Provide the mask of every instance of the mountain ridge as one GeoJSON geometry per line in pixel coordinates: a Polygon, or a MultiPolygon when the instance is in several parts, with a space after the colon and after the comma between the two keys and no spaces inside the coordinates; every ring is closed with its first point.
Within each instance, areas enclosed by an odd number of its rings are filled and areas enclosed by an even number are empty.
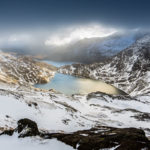
{"type": "Polygon", "coordinates": [[[120,52],[116,55],[111,57],[110,59],[103,62],[90,64],[89,65],[83,64],[75,64],[62,67],[59,70],[59,72],[72,75],[100,80],[102,80],[107,83],[112,84],[128,93],[133,94],[139,94],[143,92],[143,94],[148,92],[150,88],[150,54],[150,35],[145,35],[145,36],[139,39],[133,44],[124,50],[120,52]],[[142,84],[146,86],[142,88],[141,89],[142,84]]]}

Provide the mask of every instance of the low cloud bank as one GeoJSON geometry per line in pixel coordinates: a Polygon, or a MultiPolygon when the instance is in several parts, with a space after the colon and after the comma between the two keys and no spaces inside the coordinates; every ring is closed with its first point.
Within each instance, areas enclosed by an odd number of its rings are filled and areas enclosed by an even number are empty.
{"type": "MultiPolygon", "coordinates": [[[[81,61],[86,62],[90,61],[91,58],[93,62],[95,58],[96,61],[100,59],[100,57],[96,58],[98,56],[96,55],[101,55],[101,52],[105,53],[103,52],[110,50],[113,45],[118,48],[116,49],[119,51],[117,44],[119,44],[119,39],[122,38],[121,44],[122,44],[124,48],[136,40],[137,36],[141,35],[142,31],[138,29],[129,30],[127,31],[110,27],[99,25],[101,24],[90,24],[86,25],[74,25],[54,30],[50,30],[48,29],[46,30],[47,32],[41,30],[34,32],[31,31],[23,33],[19,32],[8,34],[3,33],[0,37],[0,49],[4,51],[14,51],[18,53],[29,54],[46,59],[49,59],[59,61],[81,61]],[[114,44],[115,42],[116,44],[115,46],[114,44]],[[82,58],[85,57],[84,59],[82,58]]],[[[121,50],[121,45],[120,48],[121,50]]]]}

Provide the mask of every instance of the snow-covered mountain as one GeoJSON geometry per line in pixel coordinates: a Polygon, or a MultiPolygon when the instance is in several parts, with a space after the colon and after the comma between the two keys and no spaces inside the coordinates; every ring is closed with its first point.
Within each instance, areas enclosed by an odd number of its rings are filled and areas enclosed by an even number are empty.
{"type": "Polygon", "coordinates": [[[139,39],[133,44],[124,50],[119,53],[115,56],[111,57],[111,59],[100,63],[96,63],[88,65],[82,64],[73,64],[75,65],[60,67],[59,72],[67,74],[89,78],[101,80],[110,84],[112,84],[121,89],[127,92],[127,93],[136,95],[139,94],[149,93],[150,89],[150,35],[145,35],[145,36],[139,39]]]}
{"type": "MultiPolygon", "coordinates": [[[[51,147],[56,150],[61,149],[69,150],[76,149],[82,150],[103,149],[114,149],[123,150],[124,148],[133,150],[150,149],[150,143],[148,139],[150,136],[150,109],[149,111],[150,104],[148,92],[142,95],[132,96],[115,96],[104,94],[99,92],[86,94],[87,95],[77,95],[67,96],[61,93],[56,92],[52,90],[44,90],[32,87],[32,85],[38,82],[31,82],[34,78],[38,79],[39,72],[32,68],[38,68],[44,73],[44,77],[51,77],[51,74],[57,70],[51,66],[32,60],[32,58],[28,59],[23,57],[18,57],[14,55],[0,52],[0,57],[0,100],[0,142],[2,149],[9,150],[13,147],[22,150],[26,148],[33,150],[47,150],[51,147]],[[23,72],[19,65],[23,66],[24,70],[31,71],[33,75],[30,80],[25,80],[24,75],[29,76],[28,72],[23,72]],[[16,77],[18,82],[7,82],[11,79],[12,81],[16,80],[16,77]],[[6,73],[10,70],[10,74],[6,73]]],[[[93,66],[95,71],[99,67],[94,64],[93,66]]],[[[138,48],[143,43],[140,39],[138,48]]],[[[145,41],[149,39],[145,37],[143,45],[145,45],[145,41]]],[[[121,58],[116,56],[114,61],[118,58],[121,58]]],[[[137,48],[135,53],[138,53],[137,48]]],[[[146,60],[142,66],[147,62],[146,60]]],[[[91,67],[93,65],[87,65],[91,67]]],[[[108,69],[111,69],[110,65],[108,69]]]]}
{"type": "MultiPolygon", "coordinates": [[[[128,47],[133,44],[136,40],[143,36],[144,36],[145,33],[141,33],[140,31],[127,31],[127,33],[122,32],[118,32],[113,34],[106,37],[85,38],[74,42],[73,42],[60,46],[55,46],[47,47],[48,49],[46,50],[42,49],[42,53],[41,53],[40,57],[41,59],[43,55],[43,58],[49,59],[55,61],[70,61],[77,62],[88,63],[99,62],[104,60],[112,56],[113,56],[122,50],[128,47]],[[44,54],[43,52],[44,50],[44,54]]],[[[35,56],[39,59],[39,55],[38,56],[36,52],[35,56]]]]}
{"type": "Polygon", "coordinates": [[[37,42],[32,48],[33,45],[23,46],[17,47],[13,47],[13,45],[8,48],[6,47],[0,47],[3,51],[8,52],[15,52],[19,54],[27,55],[31,55],[37,58],[42,59],[49,59],[55,61],[68,61],[86,63],[100,62],[112,56],[113,56],[122,50],[130,46],[131,45],[138,39],[146,34],[145,32],[130,30],[132,31],[119,31],[108,36],[104,37],[98,37],[86,38],[82,39],[72,42],[61,45],[44,45],[44,40],[42,44],[37,42]]]}
{"type": "Polygon", "coordinates": [[[88,62],[93,62],[102,61],[107,58],[111,56],[113,56],[122,50],[128,47],[134,43],[135,41],[139,36],[134,33],[130,34],[120,33],[116,33],[107,37],[101,38],[90,38],[84,39],[79,41],[74,44],[70,45],[69,48],[72,52],[73,50],[73,55],[76,59],[79,58],[80,60],[80,61],[84,59],[84,61],[90,63],[88,62]]]}

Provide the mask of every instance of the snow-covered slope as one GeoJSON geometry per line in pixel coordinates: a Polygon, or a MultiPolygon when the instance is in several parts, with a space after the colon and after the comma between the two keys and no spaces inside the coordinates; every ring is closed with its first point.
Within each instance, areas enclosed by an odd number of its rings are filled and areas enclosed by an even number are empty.
{"type": "Polygon", "coordinates": [[[80,64],[73,64],[75,65],[60,67],[59,72],[73,75],[78,76],[86,77],[95,79],[102,80],[107,83],[112,84],[130,94],[136,95],[139,94],[149,93],[150,89],[150,35],[146,35],[138,40],[133,44],[129,47],[122,51],[118,54],[110,59],[110,60],[102,62],[103,63],[96,63],[88,65],[80,64]]]}
{"type": "MultiPolygon", "coordinates": [[[[126,96],[109,96],[104,94],[98,93],[93,93],[86,95],[75,95],[71,97],[68,97],[62,94],[59,94],[48,91],[26,87],[16,87],[16,86],[9,88],[6,84],[1,84],[0,95],[0,111],[1,109],[0,118],[0,128],[1,132],[7,129],[13,129],[17,127],[17,120],[24,118],[28,118],[37,122],[38,126],[41,131],[47,131],[51,133],[56,133],[71,132],[80,130],[89,129],[96,126],[107,126],[123,128],[128,127],[132,127],[141,128],[145,130],[147,136],[150,136],[149,128],[150,126],[150,109],[149,111],[150,104],[149,97],[147,96],[130,97],[126,96]]],[[[4,139],[0,137],[0,141],[4,139]]]]}
{"type": "Polygon", "coordinates": [[[97,125],[104,125],[113,126],[120,127],[118,126],[127,127],[136,127],[149,128],[150,122],[145,119],[142,123],[137,122],[140,120],[133,116],[146,114],[150,115],[150,109],[149,111],[150,102],[147,96],[135,98],[125,97],[115,96],[115,97],[104,95],[99,93],[91,94],[83,96],[76,95],[72,97],[68,97],[61,94],[57,94],[46,91],[36,91],[33,89],[28,89],[24,88],[24,90],[18,89],[11,89],[7,90],[3,88],[0,92],[1,96],[0,97],[1,122],[1,128],[7,124],[7,126],[12,125],[9,127],[14,127],[19,119],[24,118],[29,118],[36,121],[41,129],[53,130],[74,131],[81,129],[85,129],[97,125]]]}

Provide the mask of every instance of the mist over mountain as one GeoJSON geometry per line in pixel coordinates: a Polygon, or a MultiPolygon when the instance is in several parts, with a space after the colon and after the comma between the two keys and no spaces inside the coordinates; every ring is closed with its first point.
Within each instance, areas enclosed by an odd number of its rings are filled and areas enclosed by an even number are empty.
{"type": "Polygon", "coordinates": [[[47,51],[48,56],[45,58],[57,61],[72,61],[76,62],[89,63],[103,61],[103,60],[115,55],[122,50],[128,47],[132,44],[139,38],[145,35],[147,33],[143,32],[132,31],[129,33],[128,31],[127,33],[123,32],[118,32],[105,37],[99,37],[89,38],[85,38],[74,43],[70,43],[60,47],[61,46],[56,46],[51,49],[51,52],[47,51]]]}
{"type": "Polygon", "coordinates": [[[138,30],[140,29],[126,30],[117,30],[113,28],[108,29],[101,26],[89,25],[91,26],[83,26],[71,28],[66,28],[60,31],[53,33],[48,32],[48,33],[42,32],[44,33],[38,32],[32,32],[29,34],[25,33],[19,34],[4,35],[0,39],[0,49],[6,52],[10,51],[15,52],[19,54],[31,55],[37,58],[42,59],[46,59],[56,61],[70,61],[86,63],[98,62],[117,54],[117,53],[133,44],[137,39],[148,33],[148,31],[138,30]]]}

